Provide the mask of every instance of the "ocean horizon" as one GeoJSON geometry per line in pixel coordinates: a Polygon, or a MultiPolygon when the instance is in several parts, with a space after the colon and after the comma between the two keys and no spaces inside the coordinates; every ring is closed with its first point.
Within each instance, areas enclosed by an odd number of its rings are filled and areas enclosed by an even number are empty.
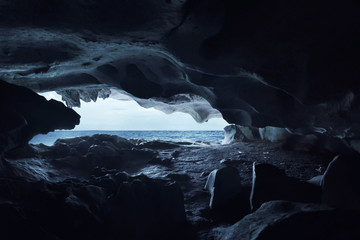
{"type": "Polygon", "coordinates": [[[60,138],[71,138],[83,136],[91,136],[97,134],[103,134],[114,135],[128,139],[134,139],[157,140],[179,142],[200,142],[217,143],[221,143],[224,138],[224,130],[204,130],[200,131],[194,130],[181,131],[173,130],[119,130],[56,130],[58,131],[51,132],[47,134],[41,134],[37,135],[30,140],[29,144],[42,144],[50,146],[53,145],[56,140],[60,138]]]}

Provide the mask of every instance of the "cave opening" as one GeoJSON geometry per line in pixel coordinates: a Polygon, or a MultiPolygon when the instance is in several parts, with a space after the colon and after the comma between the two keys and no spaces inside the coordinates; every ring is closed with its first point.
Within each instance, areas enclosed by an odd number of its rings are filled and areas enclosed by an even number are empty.
{"type": "MultiPolygon", "coordinates": [[[[41,134],[34,136],[30,142],[32,144],[39,144],[52,145],[58,138],[70,138],[82,136],[90,136],[96,134],[104,134],[115,135],[129,139],[163,140],[167,141],[188,142],[204,142],[218,144],[222,142],[224,138],[224,128],[229,124],[219,114],[214,118],[209,119],[201,123],[196,122],[188,113],[180,112],[165,113],[152,107],[146,108],[141,106],[129,96],[113,91],[112,95],[105,99],[99,98],[94,101],[86,102],[80,99],[80,107],[72,108],[81,116],[79,125],[71,130],[58,130],[45,134],[41,134]]],[[[53,99],[67,104],[62,98],[63,97],[54,91],[51,92],[39,93],[48,100],[53,99]]]]}

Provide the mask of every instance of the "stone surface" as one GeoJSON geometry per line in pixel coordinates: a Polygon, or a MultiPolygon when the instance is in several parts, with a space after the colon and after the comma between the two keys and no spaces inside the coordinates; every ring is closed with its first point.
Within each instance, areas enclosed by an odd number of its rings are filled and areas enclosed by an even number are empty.
{"type": "Polygon", "coordinates": [[[210,210],[208,214],[213,217],[219,221],[232,222],[237,221],[250,212],[250,208],[249,199],[250,192],[247,187],[242,185],[240,176],[239,172],[236,168],[231,166],[228,166],[223,168],[214,170],[208,175],[205,187],[204,187],[211,195],[209,204],[210,210]]]}
{"type": "Polygon", "coordinates": [[[323,195],[322,197],[322,201],[327,204],[339,208],[347,209],[360,210],[360,180],[358,172],[360,168],[360,157],[357,153],[353,155],[343,155],[337,156],[332,160],[328,166],[324,174],[321,182],[323,195]]]}
{"type": "Polygon", "coordinates": [[[338,154],[351,154],[353,150],[351,149],[351,145],[347,143],[346,139],[338,137],[335,137],[325,133],[313,133],[309,134],[304,134],[292,135],[286,139],[283,143],[283,147],[285,150],[296,151],[310,152],[323,154],[327,154],[331,156],[338,154]]]}
{"type": "Polygon", "coordinates": [[[248,188],[242,184],[239,172],[236,168],[231,166],[228,166],[223,168],[212,171],[208,176],[205,187],[205,189],[211,194],[209,206],[211,210],[211,214],[216,218],[222,221],[235,221],[239,219],[246,214],[250,212],[250,208],[249,199],[250,192],[248,188]]]}
{"type": "Polygon", "coordinates": [[[96,92],[111,89],[126,92],[144,107],[154,107],[166,112],[181,111],[191,114],[198,123],[222,115],[228,122],[244,126],[292,128],[302,132],[316,132],[316,128],[323,128],[332,136],[359,136],[360,103],[358,99],[359,51],[356,37],[360,31],[357,9],[359,5],[349,0],[339,4],[335,1],[324,3],[315,3],[311,1],[292,1],[280,0],[271,5],[266,1],[210,0],[136,1],[89,1],[77,0],[69,2],[36,0],[2,0],[0,7],[0,60],[0,77],[9,82],[29,87],[36,91],[59,91],[71,106],[79,105],[79,99],[96,100],[96,92]]]}
{"type": "Polygon", "coordinates": [[[266,140],[271,142],[282,141],[283,141],[290,137],[292,135],[286,129],[282,128],[267,126],[268,127],[260,128],[259,129],[259,133],[262,140],[266,140]]]}
{"type": "Polygon", "coordinates": [[[190,180],[191,178],[188,174],[184,173],[169,173],[171,174],[167,174],[166,177],[178,182],[186,182],[190,180]]]}
{"type": "Polygon", "coordinates": [[[315,185],[320,186],[321,186],[321,184],[323,180],[323,175],[319,175],[317,176],[316,176],[312,178],[307,181],[308,182],[315,185]]]}
{"type": "Polygon", "coordinates": [[[280,240],[291,239],[301,240],[306,239],[329,239],[333,240],[340,239],[350,239],[354,240],[360,238],[360,232],[358,229],[358,223],[359,213],[344,211],[338,211],[330,208],[324,205],[308,204],[284,201],[272,201],[263,204],[256,212],[248,215],[234,225],[224,229],[219,229],[217,239],[226,240],[236,240],[241,239],[245,240],[276,239],[280,240]]]}
{"type": "Polygon", "coordinates": [[[258,138],[258,133],[256,136],[256,133],[257,129],[248,127],[241,126],[233,124],[231,125],[229,125],[224,128],[225,133],[223,142],[221,143],[225,144],[229,144],[238,141],[246,141],[253,140],[257,138],[258,138]]]}
{"type": "MultiPolygon", "coordinates": [[[[199,239],[212,239],[211,229],[215,227],[234,223],[250,212],[249,200],[251,184],[251,169],[253,161],[260,163],[271,163],[286,170],[288,175],[305,181],[318,174],[319,165],[326,166],[327,159],[321,160],[322,156],[301,152],[282,151],[279,143],[272,143],[264,141],[239,142],[231,144],[214,144],[195,143],[191,144],[160,141],[136,140],[127,140],[112,136],[95,135],[91,137],[58,140],[56,144],[51,147],[43,145],[29,145],[32,150],[20,149],[9,152],[5,155],[6,161],[4,161],[12,171],[12,177],[5,188],[12,190],[19,187],[10,182],[15,178],[29,182],[44,182],[45,185],[64,182],[87,182],[92,185],[106,189],[107,193],[112,194],[117,190],[117,182],[131,182],[135,174],[145,174],[149,177],[162,179],[169,183],[169,175],[175,179],[183,192],[187,219],[192,225],[199,239]],[[240,172],[242,188],[240,195],[227,202],[225,206],[209,209],[210,194],[203,190],[207,175],[214,169],[221,169],[224,165],[220,162],[223,158],[228,159],[231,165],[240,172]],[[98,146],[100,151],[92,152],[92,156],[86,156],[89,148],[94,145],[98,146]],[[177,158],[167,162],[174,152],[178,152],[177,158]],[[135,164],[128,168],[122,168],[131,163],[135,164]],[[124,171],[135,171],[131,174],[123,172],[124,171]],[[150,160],[157,159],[156,163],[150,160]],[[114,157],[114,152],[119,155],[114,157]],[[127,153],[124,156],[121,152],[127,153]]],[[[186,225],[180,230],[191,235],[182,239],[192,239],[191,226],[186,225]]],[[[29,201],[29,208],[43,208],[46,204],[39,206],[29,201]]],[[[54,197],[61,202],[64,196],[60,194],[54,197]]],[[[34,222],[34,230],[39,228],[38,222],[34,222]]],[[[100,195],[94,189],[92,194],[100,195]]],[[[77,203],[73,197],[68,200],[77,203]]],[[[102,204],[102,200],[97,197],[98,201],[102,204]]],[[[5,179],[4,175],[1,175],[0,179],[5,179]]]]}
{"type": "Polygon", "coordinates": [[[0,178],[1,194],[0,208],[2,213],[0,218],[2,238],[7,239],[80,239],[84,238],[89,239],[170,239],[191,238],[191,231],[187,231],[183,199],[182,193],[178,185],[167,181],[150,179],[144,176],[131,177],[105,171],[103,175],[99,174],[88,181],[82,181],[71,179],[55,183],[41,181],[35,182],[17,178],[0,178]]]}
{"type": "Polygon", "coordinates": [[[212,171],[209,175],[204,189],[208,190],[211,195],[210,204],[209,203],[210,208],[216,208],[220,206],[225,204],[233,198],[235,198],[242,190],[241,178],[240,177],[239,172],[236,168],[232,167],[224,167],[224,168],[212,171]]]}
{"type": "Polygon", "coordinates": [[[74,174],[78,176],[89,176],[89,173],[96,167],[102,167],[108,169],[114,169],[133,173],[144,167],[149,161],[155,157],[154,152],[138,147],[129,140],[113,135],[96,134],[92,136],[86,136],[69,139],[58,139],[53,146],[43,146],[38,148],[38,154],[43,157],[49,159],[49,162],[59,169],[65,169],[69,170],[74,174]]]}
{"type": "Polygon", "coordinates": [[[47,101],[44,97],[38,95],[34,92],[24,87],[17,86],[0,80],[0,111],[1,115],[0,122],[0,153],[25,144],[34,136],[41,133],[45,134],[56,129],[73,129],[79,122],[80,116],[74,111],[66,107],[61,103],[54,100],[47,101]]]}
{"type": "Polygon", "coordinates": [[[263,203],[268,201],[275,200],[286,200],[300,202],[313,202],[317,203],[321,201],[321,189],[320,187],[304,181],[300,181],[294,178],[288,177],[283,170],[269,164],[257,164],[256,166],[254,162],[253,169],[253,178],[251,196],[250,200],[251,202],[251,208],[254,210],[258,209],[263,203]]]}

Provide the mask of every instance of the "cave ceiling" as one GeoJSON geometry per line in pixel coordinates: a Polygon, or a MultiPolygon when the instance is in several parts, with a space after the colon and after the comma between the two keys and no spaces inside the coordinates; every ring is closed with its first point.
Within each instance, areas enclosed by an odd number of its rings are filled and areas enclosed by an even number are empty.
{"type": "Polygon", "coordinates": [[[58,91],[70,107],[78,105],[80,99],[94,100],[98,97],[108,97],[109,89],[129,95],[144,107],[155,107],[166,112],[181,111],[191,114],[198,123],[221,115],[230,123],[255,127],[274,126],[309,132],[321,130],[335,135],[358,135],[359,109],[360,23],[359,4],[354,1],[322,1],[208,0],[137,0],[106,1],[84,0],[63,1],[57,0],[1,0],[0,5],[0,78],[10,83],[27,87],[37,92],[58,91]]]}

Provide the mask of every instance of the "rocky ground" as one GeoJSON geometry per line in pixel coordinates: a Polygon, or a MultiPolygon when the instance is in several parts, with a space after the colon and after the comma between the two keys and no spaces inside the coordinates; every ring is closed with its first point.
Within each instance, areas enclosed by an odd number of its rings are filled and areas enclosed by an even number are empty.
{"type": "MultiPolygon", "coordinates": [[[[96,135],[91,137],[58,140],[53,146],[33,145],[7,153],[6,161],[13,173],[20,180],[22,188],[34,188],[30,186],[45,185],[37,190],[47,195],[54,195],[52,188],[77,189],[84,189],[86,197],[77,195],[74,191],[57,190],[58,195],[64,194],[77,199],[71,206],[79,211],[79,206],[87,206],[82,214],[74,213],[80,220],[93,220],[87,214],[94,215],[96,220],[100,222],[123,223],[128,222],[128,226],[122,232],[131,239],[141,239],[148,234],[155,238],[172,239],[166,230],[159,235],[142,229],[144,235],[134,236],[132,232],[138,230],[130,227],[129,218],[135,215],[135,225],[140,225],[145,222],[154,222],[154,229],[162,228],[177,229],[182,221],[187,227],[181,226],[182,237],[198,239],[210,239],[215,238],[214,228],[229,226],[237,221],[250,212],[249,203],[252,179],[253,163],[257,165],[267,163],[284,170],[287,176],[295,178],[302,182],[323,173],[333,156],[329,155],[321,155],[317,153],[288,151],[284,150],[282,144],[262,141],[238,142],[231,144],[187,143],[135,140],[127,140],[114,136],[96,135]],[[211,197],[209,191],[204,189],[209,173],[216,169],[221,169],[229,166],[237,169],[241,178],[242,194],[242,206],[230,204],[225,208],[209,207],[211,197]],[[143,199],[134,203],[126,197],[123,204],[131,209],[141,208],[141,211],[129,212],[123,219],[111,220],[112,214],[106,213],[104,209],[113,208],[124,214],[124,210],[107,201],[115,195],[122,194],[128,195],[132,191],[136,192],[133,182],[138,182],[142,187],[142,196],[150,197],[152,205],[143,199]],[[167,221],[163,226],[153,219],[151,213],[157,205],[165,202],[175,202],[173,206],[165,205],[160,212],[172,212],[170,217],[158,216],[160,222],[167,221]],[[170,184],[175,184],[172,190],[153,190],[158,188],[162,189],[170,184]],[[127,186],[128,189],[120,194],[119,186],[127,186]],[[136,204],[147,205],[142,208],[136,204]],[[95,187],[96,191],[88,190],[95,187]],[[93,211],[93,205],[98,207],[93,211]]],[[[25,210],[34,206],[41,208],[36,202],[28,201],[24,207],[20,200],[21,193],[3,193],[1,197],[19,205],[25,213],[26,219],[32,219],[33,212],[25,210]]],[[[50,226],[45,226],[45,232],[69,240],[70,233],[62,235],[52,230],[50,226]]],[[[109,233],[106,239],[112,239],[118,235],[109,233]]],[[[45,206],[49,211],[53,211],[52,207],[45,206]]],[[[44,224],[39,220],[35,220],[39,225],[44,224]]],[[[61,201],[55,197],[54,201],[61,201]]],[[[44,213],[44,218],[49,217],[44,213]]],[[[108,226],[103,228],[112,228],[108,226]]]]}
{"type": "Polygon", "coordinates": [[[209,173],[215,169],[220,169],[226,166],[232,166],[238,169],[240,174],[242,183],[245,187],[250,188],[252,180],[252,166],[254,162],[257,164],[264,163],[268,163],[283,169],[287,175],[305,181],[323,173],[328,163],[332,158],[329,156],[324,156],[313,153],[305,152],[283,151],[281,143],[275,143],[260,141],[255,141],[251,142],[240,142],[224,145],[213,145],[201,144],[183,145],[179,144],[176,148],[169,150],[163,150],[159,151],[160,157],[165,160],[172,159],[172,164],[164,167],[154,166],[145,167],[145,171],[150,171],[154,168],[155,171],[148,173],[154,176],[169,176],[179,182],[184,193],[185,207],[187,215],[187,219],[199,230],[199,239],[211,239],[213,234],[209,231],[214,227],[228,225],[240,219],[243,215],[236,216],[236,214],[223,217],[219,214],[209,209],[210,194],[204,188],[209,173]],[[178,153],[176,158],[172,157],[173,153],[178,153]]]}

